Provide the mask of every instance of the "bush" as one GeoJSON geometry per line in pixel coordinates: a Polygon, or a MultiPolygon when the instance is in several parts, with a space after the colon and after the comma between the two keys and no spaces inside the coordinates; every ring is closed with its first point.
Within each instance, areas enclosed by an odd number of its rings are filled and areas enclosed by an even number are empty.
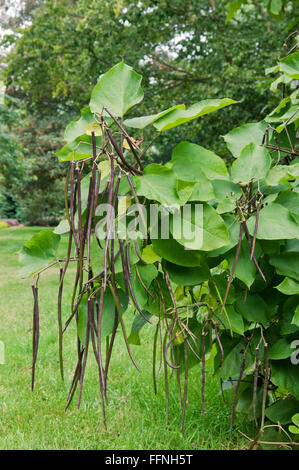
{"type": "Polygon", "coordinates": [[[4,221],[0,221],[0,229],[8,228],[9,226],[9,224],[8,223],[4,221]]]}

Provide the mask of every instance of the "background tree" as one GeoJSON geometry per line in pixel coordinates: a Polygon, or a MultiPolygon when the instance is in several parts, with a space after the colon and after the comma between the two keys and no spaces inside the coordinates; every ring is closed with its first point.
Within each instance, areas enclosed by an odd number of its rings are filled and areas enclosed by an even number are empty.
{"type": "MultiPolygon", "coordinates": [[[[37,164],[31,176],[36,176],[38,171],[44,171],[41,191],[52,185],[54,180],[60,180],[64,167],[54,170],[54,155],[62,138],[62,130],[71,117],[75,117],[87,102],[91,90],[101,74],[122,58],[144,76],[145,102],[140,108],[140,114],[156,112],[163,109],[167,104],[190,103],[207,98],[216,98],[224,95],[240,101],[240,106],[204,118],[200,123],[192,124],[164,136],[158,146],[152,147],[151,160],[166,161],[169,157],[164,150],[172,147],[176,141],[183,138],[213,149],[221,156],[228,157],[227,151],[220,136],[238,124],[258,120],[274,106],[265,84],[264,72],[283,52],[283,42],[294,21],[296,4],[288,1],[284,7],[284,17],[278,21],[267,13],[262,2],[242,2],[234,2],[241,8],[226,25],[229,2],[196,0],[156,0],[152,1],[122,0],[59,0],[54,1],[25,1],[19,15],[9,25],[11,30],[2,43],[7,50],[2,60],[2,73],[7,92],[11,96],[20,99],[31,124],[19,133],[19,140],[26,143],[28,158],[33,158],[37,164]]],[[[146,142],[150,137],[150,131],[146,131],[143,136],[146,142]]]]}

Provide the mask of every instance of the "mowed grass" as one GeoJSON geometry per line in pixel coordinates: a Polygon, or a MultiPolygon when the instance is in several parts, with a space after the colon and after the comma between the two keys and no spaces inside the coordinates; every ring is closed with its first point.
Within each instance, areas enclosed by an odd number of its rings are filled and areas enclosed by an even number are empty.
{"type": "MultiPolygon", "coordinates": [[[[165,405],[163,373],[159,379],[157,396],[153,393],[152,376],[152,342],[153,332],[149,324],[142,333],[142,346],[131,346],[133,355],[141,370],[140,374],[134,368],[128,357],[121,334],[117,338],[110,369],[107,416],[108,426],[107,430],[103,427],[100,401],[97,371],[92,352],[89,358],[80,411],[76,405],[76,395],[73,404],[65,411],[66,398],[76,361],[76,349],[75,326],[71,325],[65,334],[64,343],[65,375],[64,384],[60,379],[58,359],[57,314],[57,297],[58,275],[57,269],[53,268],[41,277],[39,285],[41,331],[37,365],[35,391],[31,393],[32,307],[31,281],[20,277],[17,251],[40,228],[0,229],[0,340],[5,344],[5,364],[0,366],[0,449],[147,449],[151,450],[164,449],[186,450],[195,449],[243,449],[249,444],[237,430],[253,435],[253,428],[244,418],[237,416],[233,435],[229,434],[231,403],[224,403],[219,393],[218,381],[208,372],[206,391],[206,418],[203,422],[201,411],[201,367],[197,366],[190,370],[190,375],[185,425],[183,433],[179,431],[181,413],[176,392],[176,380],[173,376],[170,381],[170,425],[165,427],[165,405]]],[[[69,306],[74,268],[66,278],[63,302],[64,321],[69,313],[69,306]]],[[[66,239],[62,239],[60,250],[62,257],[66,248],[66,239]]]]}

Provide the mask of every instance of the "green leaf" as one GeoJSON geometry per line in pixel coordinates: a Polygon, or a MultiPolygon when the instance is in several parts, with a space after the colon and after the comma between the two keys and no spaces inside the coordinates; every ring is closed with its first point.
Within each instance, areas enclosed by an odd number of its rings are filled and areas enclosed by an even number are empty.
{"type": "Polygon", "coordinates": [[[136,191],[139,196],[144,196],[148,199],[157,201],[166,206],[171,207],[178,207],[180,203],[179,197],[176,191],[176,175],[172,170],[159,164],[150,164],[145,168],[143,175],[135,177],[136,187],[136,191]]]}
{"type": "Polygon", "coordinates": [[[290,423],[293,415],[297,411],[299,407],[299,403],[296,399],[292,398],[284,398],[286,399],[281,399],[277,401],[269,407],[267,408],[265,413],[267,418],[271,420],[274,424],[278,422],[283,425],[290,423]]]}
{"type": "Polygon", "coordinates": [[[291,394],[299,401],[299,381],[298,366],[292,364],[288,358],[287,360],[275,361],[271,362],[271,382],[273,383],[285,391],[291,394]]]}
{"type": "MultiPolygon", "coordinates": [[[[299,226],[294,219],[288,209],[276,203],[272,203],[265,207],[260,211],[259,218],[257,236],[258,239],[273,240],[299,238],[299,226]]],[[[248,222],[248,228],[251,235],[253,235],[255,226],[255,216],[251,216],[248,222]]]]}
{"type": "Polygon", "coordinates": [[[285,338],[280,338],[278,341],[269,348],[269,359],[276,360],[286,359],[290,357],[293,353],[295,351],[291,348],[291,344],[290,341],[285,338]]]}
{"type": "Polygon", "coordinates": [[[232,19],[234,18],[237,12],[241,7],[245,0],[235,0],[229,2],[226,7],[228,12],[226,18],[225,23],[227,23],[232,19]]]}
{"type": "MultiPolygon", "coordinates": [[[[216,299],[222,304],[226,290],[228,281],[228,279],[225,273],[220,273],[222,274],[214,274],[212,278],[209,282],[209,286],[212,296],[216,299]],[[221,298],[220,300],[219,295],[220,293],[221,298]],[[215,286],[216,283],[216,288],[215,286]]],[[[227,305],[234,303],[236,299],[235,294],[234,286],[232,284],[228,294],[226,304],[227,305]]],[[[223,312],[223,316],[225,315],[223,312]]]]}
{"type": "Polygon", "coordinates": [[[50,262],[55,260],[58,247],[61,238],[59,234],[54,234],[53,231],[47,230],[43,230],[32,237],[29,241],[25,243],[23,247],[19,253],[19,260],[22,266],[21,271],[22,276],[28,276],[33,274],[43,268],[47,266],[50,262]]]}
{"type": "Polygon", "coordinates": [[[293,180],[299,177],[299,163],[296,163],[296,164],[288,166],[289,165],[279,165],[271,169],[268,173],[266,177],[266,183],[270,186],[275,186],[282,182],[293,180]]]}
{"type": "Polygon", "coordinates": [[[213,250],[209,252],[209,257],[217,257],[227,252],[237,245],[239,237],[240,227],[240,223],[233,215],[229,214],[223,214],[222,218],[227,228],[229,235],[229,244],[216,250],[213,250]]]}
{"type": "Polygon", "coordinates": [[[282,311],[281,318],[279,323],[280,329],[280,333],[282,336],[291,334],[295,333],[298,334],[299,330],[299,325],[297,326],[293,319],[297,308],[299,304],[299,295],[295,296],[290,296],[284,303],[282,307],[282,311]]]}
{"type": "Polygon", "coordinates": [[[92,91],[91,95],[90,106],[91,112],[102,113],[105,106],[115,117],[121,117],[133,106],[141,101],[142,101],[144,95],[140,84],[143,77],[136,72],[122,61],[101,76],[97,84],[92,91]]]}
{"type": "Polygon", "coordinates": [[[197,266],[201,266],[203,262],[203,256],[199,251],[195,250],[185,250],[183,246],[174,239],[153,239],[152,244],[155,251],[157,253],[164,259],[180,266],[193,267],[197,266]]]}
{"type": "Polygon", "coordinates": [[[198,267],[189,267],[189,268],[177,265],[166,261],[165,266],[169,274],[170,278],[175,284],[189,286],[198,285],[210,278],[210,271],[207,265],[203,260],[202,264],[198,267]]]}
{"type": "Polygon", "coordinates": [[[165,115],[154,122],[154,126],[159,132],[163,132],[167,130],[190,121],[204,115],[218,110],[229,105],[237,103],[238,102],[228,98],[224,98],[222,99],[215,99],[205,100],[194,104],[187,109],[176,109],[165,115]]]}
{"type": "Polygon", "coordinates": [[[282,253],[279,255],[270,256],[269,261],[270,264],[275,267],[277,273],[291,278],[299,282],[299,253],[282,253]]]}
{"type": "Polygon", "coordinates": [[[223,220],[213,207],[203,202],[202,207],[202,218],[196,209],[200,209],[192,205],[190,212],[181,211],[181,222],[180,229],[177,233],[177,223],[174,227],[173,220],[170,221],[170,229],[175,239],[187,249],[199,249],[203,251],[215,250],[229,244],[229,240],[228,231],[223,220]],[[194,239],[191,238],[191,234],[195,234],[194,239]]]}
{"type": "Polygon", "coordinates": [[[280,70],[288,75],[294,79],[299,79],[299,52],[295,52],[291,54],[290,54],[283,59],[279,62],[280,68],[280,70]]]}
{"type": "Polygon", "coordinates": [[[244,301],[244,295],[239,296],[235,304],[237,312],[238,312],[247,320],[251,322],[255,322],[267,324],[270,319],[270,313],[269,308],[263,299],[257,294],[251,294],[253,295],[248,295],[244,301]]]}
{"type": "MultiPolygon", "coordinates": [[[[73,141],[65,145],[61,150],[56,153],[56,155],[61,162],[75,160],[79,160],[89,158],[93,155],[92,146],[92,137],[88,135],[84,134],[79,136],[73,141]]],[[[97,147],[100,147],[102,143],[102,137],[96,137],[96,143],[97,147]]]]}
{"type": "MultiPolygon", "coordinates": [[[[239,374],[243,358],[243,353],[246,346],[244,339],[240,340],[235,340],[229,337],[222,335],[221,338],[225,358],[222,364],[221,368],[216,371],[216,376],[220,378],[225,379],[229,377],[238,376],[239,374]]],[[[254,361],[249,352],[246,356],[246,360],[245,367],[247,367],[254,361]]]]}
{"type": "Polygon", "coordinates": [[[223,160],[213,152],[195,144],[185,141],[177,145],[172,152],[172,167],[175,172],[182,180],[191,181],[196,181],[197,172],[202,173],[208,178],[213,178],[218,175],[228,175],[227,169],[223,160]]]}
{"type": "Polygon", "coordinates": [[[283,4],[282,0],[270,0],[268,7],[268,9],[271,14],[275,16],[279,15],[282,9],[283,5],[283,4]]]}
{"type": "MultiPolygon", "coordinates": [[[[239,335],[243,335],[245,330],[244,326],[244,322],[242,316],[237,312],[236,311],[232,305],[226,305],[226,308],[225,306],[227,317],[223,311],[220,317],[220,318],[227,330],[229,330],[231,326],[233,332],[239,334],[239,335]],[[227,318],[228,315],[228,320],[227,318]],[[229,318],[229,323],[228,321],[229,318]]],[[[218,315],[219,317],[219,313],[218,311],[218,315]]]]}
{"type": "MultiPolygon", "coordinates": [[[[139,333],[143,327],[147,324],[147,322],[139,313],[135,315],[131,328],[131,331],[129,337],[128,336],[128,341],[130,344],[139,345],[141,344],[140,340],[139,333]]],[[[143,311],[144,316],[149,320],[151,316],[151,314],[145,311],[143,311]]]]}
{"type": "Polygon", "coordinates": [[[274,287],[281,292],[286,295],[295,295],[299,294],[299,282],[287,277],[285,277],[285,278],[278,286],[274,287]]]}
{"type": "Polygon", "coordinates": [[[292,324],[299,327],[299,304],[298,304],[291,322],[292,324]]]}
{"type": "Polygon", "coordinates": [[[254,143],[251,143],[244,147],[238,159],[234,161],[231,169],[231,173],[233,181],[238,182],[249,182],[255,179],[260,179],[264,178],[267,174],[270,168],[271,164],[271,158],[269,152],[264,148],[254,143]]]}
{"type": "Polygon", "coordinates": [[[194,186],[193,190],[189,199],[190,202],[195,201],[209,201],[213,199],[214,198],[214,194],[213,187],[211,183],[205,176],[202,172],[202,174],[198,173],[196,176],[197,181],[194,186]]]}
{"type": "Polygon", "coordinates": [[[235,158],[238,158],[243,148],[251,142],[260,145],[262,141],[265,131],[267,127],[267,123],[263,121],[260,122],[244,124],[232,130],[227,134],[223,136],[224,139],[228,148],[235,158]]]}
{"type": "MultiPolygon", "coordinates": [[[[114,325],[115,315],[115,311],[116,305],[110,289],[107,289],[104,294],[103,305],[104,305],[102,314],[101,331],[101,340],[104,341],[106,337],[112,333],[114,325]]],[[[80,304],[78,308],[78,334],[81,342],[83,346],[85,345],[86,335],[87,313],[87,294],[84,294],[81,300],[80,304]]],[[[128,307],[128,301],[125,294],[122,290],[118,289],[118,294],[120,305],[120,309],[122,314],[124,314],[128,307]]],[[[96,321],[96,308],[94,313],[96,321]]]]}
{"type": "MultiPolygon", "coordinates": [[[[234,277],[239,279],[246,284],[249,289],[255,280],[256,268],[254,264],[250,258],[250,252],[248,244],[248,241],[244,239],[242,242],[240,251],[237,263],[235,270],[234,277]]],[[[234,249],[225,255],[228,262],[231,271],[235,260],[236,250],[234,249]]],[[[258,259],[262,251],[258,243],[256,243],[255,251],[255,255],[256,259],[258,259]]]]}
{"type": "Polygon", "coordinates": [[[95,122],[94,116],[91,112],[89,106],[81,110],[81,117],[77,121],[73,121],[68,124],[66,128],[64,136],[64,140],[68,143],[70,143],[80,136],[84,134],[90,134],[92,129],[97,137],[98,136],[102,135],[101,129],[98,123],[95,122]]]}
{"type": "Polygon", "coordinates": [[[299,193],[297,193],[293,191],[284,191],[277,196],[276,202],[290,210],[291,213],[296,215],[299,216],[299,193]]]}
{"type": "Polygon", "coordinates": [[[69,223],[67,219],[64,219],[59,222],[59,223],[55,228],[53,232],[56,234],[60,234],[59,235],[67,233],[70,231],[70,227],[69,223]]]}
{"type": "Polygon", "coordinates": [[[222,201],[227,198],[239,199],[242,193],[240,188],[239,185],[233,182],[229,179],[217,179],[217,177],[212,179],[212,183],[216,200],[218,201],[222,201]]]}
{"type": "Polygon", "coordinates": [[[163,116],[167,115],[169,113],[175,109],[185,109],[185,105],[183,104],[181,105],[176,105],[161,112],[156,114],[134,118],[128,119],[124,121],[124,125],[130,127],[139,129],[143,129],[147,126],[154,123],[157,120],[163,116]]]}
{"type": "Polygon", "coordinates": [[[155,252],[152,246],[153,245],[148,245],[143,249],[142,254],[142,259],[148,264],[152,264],[160,260],[161,259],[159,255],[155,252]]]}
{"type": "Polygon", "coordinates": [[[176,190],[179,197],[180,203],[182,206],[185,205],[190,198],[194,190],[194,187],[196,183],[179,179],[177,179],[176,184],[176,190]]]}

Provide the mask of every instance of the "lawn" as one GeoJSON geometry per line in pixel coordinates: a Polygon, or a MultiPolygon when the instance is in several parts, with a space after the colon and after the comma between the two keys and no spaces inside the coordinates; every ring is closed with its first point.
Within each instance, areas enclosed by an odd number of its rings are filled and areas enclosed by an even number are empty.
{"type": "MultiPolygon", "coordinates": [[[[151,376],[152,334],[151,327],[147,325],[142,333],[142,346],[132,346],[133,355],[141,370],[140,374],[134,369],[128,357],[121,334],[117,340],[111,363],[108,395],[109,405],[107,411],[108,429],[103,428],[96,370],[92,355],[88,364],[80,411],[76,405],[76,398],[68,410],[64,411],[67,391],[71,381],[76,359],[76,349],[74,325],[67,330],[64,341],[65,383],[60,380],[58,360],[57,301],[58,272],[53,268],[41,277],[39,285],[40,297],[41,332],[34,394],[30,390],[32,331],[31,321],[33,301],[30,280],[20,278],[17,250],[40,228],[0,229],[0,340],[5,344],[5,364],[0,366],[0,449],[178,449],[244,449],[248,443],[237,430],[253,435],[253,428],[244,418],[237,416],[232,436],[229,435],[231,404],[225,403],[218,393],[219,385],[209,372],[206,389],[206,420],[202,420],[200,392],[201,382],[200,375],[201,369],[198,365],[190,371],[189,394],[184,432],[180,433],[179,427],[181,414],[175,391],[175,376],[170,381],[170,425],[165,427],[165,403],[163,389],[163,375],[159,380],[158,396],[154,396],[151,376]]],[[[66,278],[66,287],[63,299],[63,315],[66,320],[69,310],[69,297],[72,279],[71,273],[66,278]]],[[[67,244],[64,239],[60,249],[62,254],[67,244]]]]}

